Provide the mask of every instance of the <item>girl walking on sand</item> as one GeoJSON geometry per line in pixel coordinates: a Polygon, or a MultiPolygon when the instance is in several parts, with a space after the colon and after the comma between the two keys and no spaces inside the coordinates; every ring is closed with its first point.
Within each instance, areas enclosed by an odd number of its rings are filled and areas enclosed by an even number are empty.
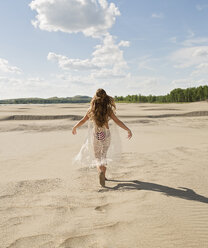
{"type": "MultiPolygon", "coordinates": [[[[109,126],[109,120],[111,119],[119,126],[128,132],[128,136],[129,140],[132,136],[132,131],[120,120],[119,120],[115,114],[116,106],[113,97],[107,95],[104,89],[97,89],[95,96],[91,99],[90,107],[84,117],[74,126],[72,130],[72,134],[76,135],[76,129],[84,124],[89,119],[93,124],[93,130],[91,136],[92,143],[93,149],[93,155],[99,174],[99,181],[102,187],[106,186],[104,181],[108,179],[105,177],[107,166],[107,153],[109,148],[111,144],[111,134],[109,126]]],[[[83,150],[87,146],[83,146],[79,153],[79,157],[83,154],[83,150]]],[[[89,146],[89,141],[87,141],[87,145],[89,146]]],[[[88,148],[88,154],[90,151],[88,148]]]]}

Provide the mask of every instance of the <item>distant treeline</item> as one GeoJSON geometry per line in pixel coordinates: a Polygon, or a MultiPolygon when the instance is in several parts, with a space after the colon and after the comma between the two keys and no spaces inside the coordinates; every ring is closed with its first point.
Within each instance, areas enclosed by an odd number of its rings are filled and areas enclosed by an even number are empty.
{"type": "Polygon", "coordinates": [[[91,97],[85,96],[73,96],[75,97],[70,97],[62,98],[54,97],[43,99],[45,98],[24,98],[12,99],[0,100],[0,104],[49,104],[66,103],[87,103],[91,101],[91,97]]]}
{"type": "Polygon", "coordinates": [[[161,103],[180,102],[191,102],[208,100],[208,86],[206,85],[204,86],[194,87],[185,89],[177,88],[171,91],[169,94],[165,95],[156,96],[152,95],[144,96],[140,94],[138,95],[127,95],[126,97],[120,96],[115,96],[114,99],[118,102],[139,102],[143,103],[147,102],[152,103],[161,103]]]}
{"type": "MultiPolygon", "coordinates": [[[[195,87],[185,89],[177,88],[168,93],[170,94],[157,96],[153,95],[144,96],[140,94],[138,95],[117,96],[114,97],[115,101],[118,102],[135,102],[143,103],[147,102],[152,103],[158,103],[181,102],[191,102],[208,100],[208,85],[203,86],[195,87]]],[[[73,96],[75,97],[70,97],[62,98],[54,97],[43,99],[45,98],[26,98],[10,99],[0,100],[0,104],[46,104],[69,103],[88,103],[90,102],[92,98],[88,96],[73,96]]]]}

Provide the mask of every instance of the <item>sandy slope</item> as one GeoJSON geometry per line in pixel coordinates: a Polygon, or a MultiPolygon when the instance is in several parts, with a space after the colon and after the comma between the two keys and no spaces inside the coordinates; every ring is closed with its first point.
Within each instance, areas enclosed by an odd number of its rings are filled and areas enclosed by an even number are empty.
{"type": "Polygon", "coordinates": [[[208,248],[208,242],[208,115],[208,102],[202,102],[185,104],[118,104],[118,116],[132,129],[133,139],[127,140],[125,130],[120,130],[123,150],[121,163],[108,166],[107,177],[111,180],[106,182],[106,188],[101,188],[98,183],[97,170],[93,169],[82,168],[72,166],[71,159],[79,150],[86,136],[86,125],[79,129],[76,136],[71,135],[71,128],[75,123],[86,111],[88,104],[34,105],[0,105],[0,236],[0,248],[83,248],[87,247],[96,248],[148,248],[170,248],[174,247],[197,248],[208,248]]]}

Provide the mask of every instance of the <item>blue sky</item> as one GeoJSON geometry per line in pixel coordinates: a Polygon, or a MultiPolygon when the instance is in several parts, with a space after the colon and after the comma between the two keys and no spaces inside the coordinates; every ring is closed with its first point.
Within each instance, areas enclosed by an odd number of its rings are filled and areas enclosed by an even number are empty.
{"type": "Polygon", "coordinates": [[[102,0],[38,0],[28,1],[24,0],[18,1],[6,0],[8,1],[0,1],[0,99],[27,97],[50,97],[55,96],[62,97],[78,95],[87,95],[92,96],[97,88],[104,88],[111,95],[142,94],[146,95],[153,94],[157,95],[164,94],[177,87],[184,88],[207,84],[208,80],[208,0],[133,0],[129,1],[125,0],[110,1],[102,0]]]}

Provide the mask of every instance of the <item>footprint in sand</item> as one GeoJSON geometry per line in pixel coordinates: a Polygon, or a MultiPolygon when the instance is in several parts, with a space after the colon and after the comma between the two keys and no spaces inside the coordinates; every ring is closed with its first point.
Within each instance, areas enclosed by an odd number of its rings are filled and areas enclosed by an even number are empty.
{"type": "Polygon", "coordinates": [[[107,209],[106,209],[109,205],[110,204],[106,204],[99,206],[95,207],[95,209],[96,211],[103,212],[103,213],[107,211],[107,209]]]}

